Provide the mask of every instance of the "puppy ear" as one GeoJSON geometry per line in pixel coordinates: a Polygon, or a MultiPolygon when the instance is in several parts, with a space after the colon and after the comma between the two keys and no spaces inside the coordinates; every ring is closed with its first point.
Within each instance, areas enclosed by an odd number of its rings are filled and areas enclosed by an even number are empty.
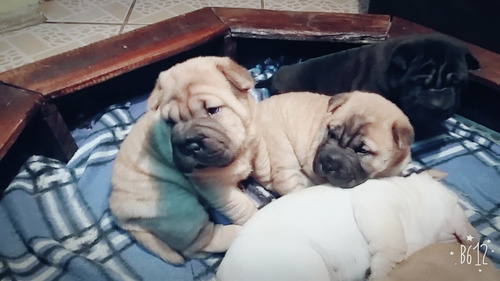
{"type": "Polygon", "coordinates": [[[395,142],[400,149],[406,147],[408,147],[413,143],[414,139],[414,130],[412,126],[407,122],[397,121],[393,124],[392,129],[393,137],[395,142]]]}
{"type": "Polygon", "coordinates": [[[412,61],[416,58],[416,51],[411,47],[406,44],[402,44],[396,48],[393,53],[389,61],[386,72],[387,82],[391,88],[397,88],[398,84],[400,80],[408,70],[412,61]]]}
{"type": "Polygon", "coordinates": [[[217,69],[222,72],[231,83],[238,89],[242,91],[248,91],[253,87],[255,83],[253,78],[248,71],[248,70],[236,63],[231,59],[225,56],[217,65],[217,69]]]}
{"type": "Polygon", "coordinates": [[[466,62],[468,67],[468,69],[472,70],[476,70],[480,68],[480,65],[479,61],[475,58],[471,52],[467,50],[466,54],[465,55],[466,62]]]}
{"type": "Polygon", "coordinates": [[[149,97],[147,101],[147,109],[153,111],[157,110],[159,108],[161,96],[162,96],[162,89],[160,84],[158,80],[157,80],[156,84],[149,97]]]}
{"type": "Polygon", "coordinates": [[[401,71],[405,71],[408,69],[409,65],[417,56],[417,52],[413,46],[409,43],[408,44],[404,43],[402,43],[395,49],[390,59],[390,66],[388,67],[395,67],[401,71]]]}
{"type": "Polygon", "coordinates": [[[331,97],[328,104],[328,108],[327,112],[332,113],[335,111],[345,103],[349,98],[349,95],[352,93],[346,93],[342,94],[338,94],[331,97]]]}

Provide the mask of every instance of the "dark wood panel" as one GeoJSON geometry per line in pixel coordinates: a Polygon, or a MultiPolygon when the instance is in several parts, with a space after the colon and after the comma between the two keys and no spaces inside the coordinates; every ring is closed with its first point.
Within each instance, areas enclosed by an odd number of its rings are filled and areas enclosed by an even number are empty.
{"type": "Polygon", "coordinates": [[[276,11],[257,9],[219,8],[213,8],[214,12],[230,27],[232,36],[239,37],[273,39],[308,40],[321,41],[332,41],[355,42],[360,43],[384,40],[390,25],[390,20],[389,16],[381,15],[363,15],[331,13],[307,12],[276,11]]]}
{"type": "Polygon", "coordinates": [[[41,102],[42,98],[39,94],[31,92],[0,83],[0,161],[11,147],[31,119],[34,114],[40,110],[41,102]]]}
{"type": "Polygon", "coordinates": [[[500,1],[496,0],[486,0],[480,1],[462,0],[369,0],[369,12],[377,14],[386,14],[399,17],[422,25],[453,36],[476,45],[500,54],[500,19],[499,15],[500,11],[500,1]]]}
{"type": "Polygon", "coordinates": [[[11,70],[0,74],[0,81],[34,91],[50,98],[70,93],[75,91],[104,81],[130,71],[190,49],[216,37],[222,37],[229,33],[228,29],[213,12],[209,7],[185,15],[166,20],[155,24],[74,50],[11,70]]]}
{"type": "Polygon", "coordinates": [[[76,143],[65,121],[55,105],[48,103],[43,103],[41,110],[43,121],[46,125],[47,129],[46,138],[51,140],[52,153],[45,153],[53,155],[62,161],[66,161],[70,160],[78,148],[76,143]]]}

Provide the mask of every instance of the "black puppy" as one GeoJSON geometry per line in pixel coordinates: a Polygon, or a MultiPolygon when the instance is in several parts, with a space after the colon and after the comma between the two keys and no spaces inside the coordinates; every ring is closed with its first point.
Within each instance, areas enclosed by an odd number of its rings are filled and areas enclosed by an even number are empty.
{"type": "Polygon", "coordinates": [[[271,94],[295,91],[311,91],[330,95],[357,90],[379,93],[399,106],[409,118],[418,135],[427,128],[448,118],[454,114],[459,106],[460,94],[467,85],[468,77],[468,70],[480,68],[477,60],[463,44],[449,37],[438,34],[429,35],[418,35],[393,39],[307,60],[300,63],[281,67],[271,78],[269,87],[271,94]]]}

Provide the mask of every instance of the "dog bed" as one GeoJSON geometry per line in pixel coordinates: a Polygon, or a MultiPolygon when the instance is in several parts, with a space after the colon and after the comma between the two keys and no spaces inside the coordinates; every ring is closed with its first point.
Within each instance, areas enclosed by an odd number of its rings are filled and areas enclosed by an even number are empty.
{"type": "MultiPolygon", "coordinates": [[[[126,136],[134,122],[145,110],[146,94],[126,103],[115,105],[98,115],[87,128],[76,129],[72,133],[77,142],[79,149],[67,164],[56,160],[40,156],[33,156],[28,159],[5,192],[0,202],[0,280],[18,279],[71,280],[212,280],[222,257],[221,253],[202,260],[191,260],[182,266],[176,266],[165,263],[135,242],[128,234],[117,227],[110,213],[107,200],[110,192],[110,171],[120,144],[126,136]]],[[[429,168],[435,168],[449,173],[443,182],[458,195],[469,219],[481,234],[479,244],[496,265],[500,267],[500,190],[497,185],[500,181],[500,145],[462,122],[458,116],[445,121],[446,131],[437,136],[414,143],[412,147],[413,161],[405,172],[409,173],[429,168]]],[[[268,60],[249,69],[257,81],[269,78],[279,66],[279,62],[268,60]]],[[[275,197],[249,180],[246,191],[258,205],[265,205],[275,197]]],[[[464,262],[481,262],[482,255],[477,257],[473,250],[462,255],[471,255],[472,261],[465,258],[464,262]]],[[[268,95],[265,89],[252,91],[257,98],[264,98],[268,95]]],[[[214,219],[224,223],[223,217],[214,212],[214,219]]]]}

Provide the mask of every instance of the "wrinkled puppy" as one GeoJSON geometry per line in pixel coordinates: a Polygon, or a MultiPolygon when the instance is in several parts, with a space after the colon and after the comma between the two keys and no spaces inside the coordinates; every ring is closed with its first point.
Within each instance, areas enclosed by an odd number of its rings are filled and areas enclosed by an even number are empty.
{"type": "MultiPolygon", "coordinates": [[[[407,259],[398,265],[386,276],[374,281],[443,281],[447,280],[460,281],[496,281],[500,280],[500,270],[496,268],[493,262],[483,253],[477,254],[477,248],[473,248],[477,245],[478,240],[478,236],[471,236],[473,245],[467,246],[457,243],[442,243],[430,245],[414,253],[407,259]]],[[[483,244],[479,243],[479,247],[484,250],[483,244]]]]}
{"type": "Polygon", "coordinates": [[[399,175],[411,159],[410,147],[414,133],[408,119],[397,106],[379,95],[371,93],[357,92],[337,95],[332,97],[308,92],[296,92],[283,95],[277,95],[258,103],[260,128],[268,150],[271,167],[271,183],[270,188],[282,195],[313,185],[329,182],[340,187],[349,188],[361,183],[369,178],[399,175]]]}
{"type": "Polygon", "coordinates": [[[414,174],[406,178],[396,177],[370,180],[352,189],[335,188],[327,184],[308,188],[282,197],[267,205],[248,221],[227,252],[217,272],[217,280],[336,280],[341,281],[364,280],[369,273],[369,280],[376,280],[386,275],[393,267],[416,251],[430,244],[438,242],[457,242],[457,238],[466,243],[468,235],[475,235],[476,231],[468,221],[458,202],[456,195],[427,174],[414,174]]]}
{"type": "Polygon", "coordinates": [[[239,231],[240,225],[247,221],[257,210],[253,202],[238,188],[238,184],[252,173],[268,175],[269,170],[266,151],[255,125],[256,103],[247,92],[255,83],[246,70],[228,58],[214,57],[197,57],[176,65],[160,74],[157,83],[148,100],[147,111],[134,126],[122,144],[112,171],[112,190],[109,201],[111,210],[119,225],[130,232],[137,241],[166,261],[177,264],[183,263],[187,257],[197,257],[206,253],[225,252],[239,231]],[[233,221],[234,225],[216,225],[210,221],[204,206],[200,202],[200,198],[233,221]]]}
{"type": "Polygon", "coordinates": [[[281,67],[270,80],[270,91],[281,93],[296,91],[310,91],[331,95],[356,90],[360,90],[379,93],[399,106],[408,117],[417,131],[424,130],[434,123],[447,119],[458,109],[461,92],[465,89],[468,81],[468,69],[478,69],[480,65],[463,43],[446,36],[437,34],[416,35],[389,40],[315,58],[296,64],[281,67]]]}

